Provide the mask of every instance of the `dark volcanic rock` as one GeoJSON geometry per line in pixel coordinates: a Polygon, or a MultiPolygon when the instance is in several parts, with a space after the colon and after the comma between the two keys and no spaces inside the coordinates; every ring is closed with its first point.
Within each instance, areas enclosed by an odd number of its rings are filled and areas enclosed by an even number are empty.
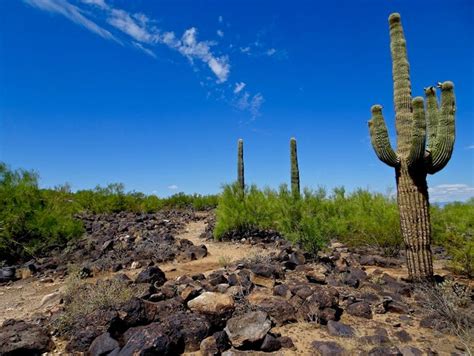
{"type": "Polygon", "coordinates": [[[372,349],[367,353],[363,354],[365,355],[370,356],[402,356],[402,354],[398,348],[394,346],[377,346],[372,349]]]}
{"type": "Polygon", "coordinates": [[[230,341],[234,347],[241,347],[245,345],[250,345],[263,339],[271,327],[271,323],[266,312],[261,311],[250,312],[240,316],[234,317],[228,320],[225,330],[230,341]]]}
{"type": "Polygon", "coordinates": [[[166,282],[166,278],[164,273],[159,267],[155,266],[151,266],[140,272],[136,278],[135,283],[148,283],[153,284],[156,286],[160,286],[162,285],[166,282]]]}
{"type": "Polygon", "coordinates": [[[260,350],[267,352],[271,352],[279,350],[281,347],[281,343],[279,339],[269,334],[267,334],[264,339],[261,346],[260,345],[260,350]]]}
{"type": "Polygon", "coordinates": [[[312,347],[318,351],[319,351],[320,355],[323,356],[342,356],[346,355],[346,351],[342,346],[335,342],[331,341],[315,341],[312,343],[312,347]]]}
{"type": "Polygon", "coordinates": [[[88,354],[91,356],[99,356],[107,354],[112,351],[119,348],[119,344],[116,340],[112,338],[108,332],[97,337],[92,343],[89,348],[88,354]]]}
{"type": "Polygon", "coordinates": [[[264,310],[278,326],[292,321],[296,321],[296,311],[294,307],[288,302],[284,300],[273,297],[274,298],[266,298],[259,302],[256,306],[260,309],[264,310]]]}
{"type": "Polygon", "coordinates": [[[134,327],[130,329],[124,334],[125,345],[117,355],[123,356],[134,355],[151,355],[155,354],[162,355],[171,355],[180,353],[176,338],[168,335],[166,330],[158,323],[153,323],[145,326],[134,327]]]}
{"type": "Polygon", "coordinates": [[[354,329],[350,326],[336,321],[330,320],[327,324],[328,329],[328,333],[333,336],[346,337],[350,337],[354,336],[354,329]]]}
{"type": "Polygon", "coordinates": [[[205,317],[198,314],[181,312],[181,313],[171,313],[168,318],[162,321],[161,325],[167,330],[179,330],[185,347],[184,352],[190,352],[199,350],[201,342],[204,339],[208,336],[210,328],[210,324],[205,317]]]}
{"type": "Polygon", "coordinates": [[[351,304],[346,309],[347,313],[355,316],[364,318],[368,319],[372,319],[372,313],[371,308],[369,304],[365,302],[358,302],[351,304]]]}
{"type": "Polygon", "coordinates": [[[45,352],[50,351],[52,344],[50,337],[46,331],[39,326],[20,320],[15,320],[11,319],[5,321],[0,329],[0,355],[23,355],[27,356],[32,355],[40,355],[45,352]]]}
{"type": "Polygon", "coordinates": [[[3,283],[16,280],[16,269],[13,267],[4,267],[0,269],[0,283],[3,283]]]}

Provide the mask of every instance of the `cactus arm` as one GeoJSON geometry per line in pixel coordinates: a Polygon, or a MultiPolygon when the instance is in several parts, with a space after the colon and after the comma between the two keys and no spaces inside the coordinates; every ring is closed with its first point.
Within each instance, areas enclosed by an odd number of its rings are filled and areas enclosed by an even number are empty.
{"type": "Polygon", "coordinates": [[[413,165],[420,161],[424,156],[425,147],[426,139],[426,126],[424,106],[424,102],[422,97],[417,97],[412,100],[413,114],[412,143],[410,152],[408,157],[407,162],[409,166],[413,165]]]}
{"type": "Polygon", "coordinates": [[[438,118],[439,114],[438,109],[438,102],[436,94],[436,89],[432,86],[424,89],[426,98],[426,109],[427,131],[427,144],[426,151],[431,152],[435,145],[436,138],[438,126],[438,118]]]}
{"type": "Polygon", "coordinates": [[[394,91],[394,100],[396,116],[397,146],[399,156],[403,158],[407,158],[411,150],[412,144],[412,137],[411,132],[413,125],[411,90],[411,86],[409,70],[409,64],[407,56],[406,42],[403,30],[400,16],[398,13],[390,14],[389,20],[390,34],[390,44],[392,60],[392,71],[394,91]]]}
{"type": "Polygon", "coordinates": [[[452,82],[448,81],[440,84],[441,92],[441,106],[439,112],[436,138],[434,146],[431,149],[427,158],[427,169],[428,173],[433,174],[439,171],[446,166],[452,155],[455,138],[455,105],[454,86],[452,82]]]}
{"type": "Polygon", "coordinates": [[[372,145],[376,154],[381,161],[392,167],[396,167],[399,163],[397,155],[392,148],[390,142],[387,129],[382,113],[382,107],[379,105],[375,105],[371,107],[372,117],[368,124],[369,124],[369,130],[371,138],[372,145]]]}

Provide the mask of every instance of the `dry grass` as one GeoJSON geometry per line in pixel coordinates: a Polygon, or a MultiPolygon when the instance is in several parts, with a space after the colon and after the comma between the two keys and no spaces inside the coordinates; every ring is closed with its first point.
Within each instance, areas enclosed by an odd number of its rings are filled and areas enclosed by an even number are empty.
{"type": "Polygon", "coordinates": [[[468,355],[473,355],[474,335],[474,309],[472,304],[470,288],[460,284],[452,280],[447,280],[444,282],[434,286],[430,284],[420,286],[418,290],[423,300],[423,305],[429,312],[433,319],[435,327],[453,334],[457,336],[459,340],[465,347],[468,355]]]}

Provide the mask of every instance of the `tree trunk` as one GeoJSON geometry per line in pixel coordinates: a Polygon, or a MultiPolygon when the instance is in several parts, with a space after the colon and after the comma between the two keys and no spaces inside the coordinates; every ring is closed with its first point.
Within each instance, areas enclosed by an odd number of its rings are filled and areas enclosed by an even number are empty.
{"type": "Polygon", "coordinates": [[[414,281],[421,281],[433,279],[433,267],[431,247],[431,230],[429,208],[428,191],[426,177],[426,170],[422,167],[414,167],[410,169],[404,159],[396,170],[397,188],[397,197],[400,216],[401,232],[405,243],[407,266],[410,278],[414,281]]]}

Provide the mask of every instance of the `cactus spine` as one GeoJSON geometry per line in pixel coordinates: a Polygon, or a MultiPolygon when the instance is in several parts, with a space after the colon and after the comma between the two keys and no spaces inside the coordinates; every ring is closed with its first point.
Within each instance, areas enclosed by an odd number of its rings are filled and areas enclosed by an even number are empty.
{"type": "Polygon", "coordinates": [[[244,174],[244,170],[243,151],[243,140],[239,138],[238,143],[238,168],[237,166],[238,179],[237,179],[239,187],[243,190],[245,189],[244,174]]]}
{"type": "Polygon", "coordinates": [[[292,193],[294,197],[299,197],[300,195],[300,182],[298,162],[297,153],[297,146],[296,139],[291,137],[290,142],[290,146],[291,168],[291,187],[292,193]]]}
{"type": "Polygon", "coordinates": [[[439,171],[447,164],[452,154],[455,137],[454,120],[455,107],[454,86],[452,82],[439,83],[438,86],[441,90],[441,105],[439,109],[435,87],[425,88],[426,104],[426,112],[423,97],[411,98],[411,87],[405,40],[400,15],[396,13],[390,15],[389,20],[391,47],[396,129],[397,135],[397,151],[392,150],[380,104],[371,107],[372,117],[368,124],[374,150],[379,159],[388,165],[395,168],[397,187],[397,198],[400,216],[401,232],[404,240],[409,277],[415,281],[431,279],[433,275],[433,267],[431,247],[431,231],[427,182],[426,177],[439,171]]]}

